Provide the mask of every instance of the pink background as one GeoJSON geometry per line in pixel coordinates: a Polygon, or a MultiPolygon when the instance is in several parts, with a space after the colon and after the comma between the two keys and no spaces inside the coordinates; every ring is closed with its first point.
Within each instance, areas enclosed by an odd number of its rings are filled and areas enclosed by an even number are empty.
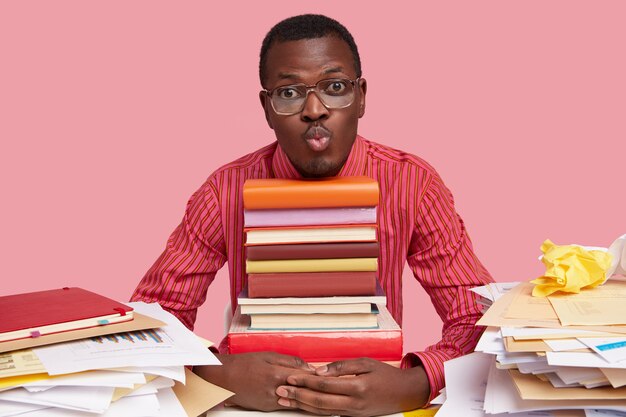
{"type": "MultiPolygon", "coordinates": [[[[435,165],[455,196],[458,210],[466,222],[477,253],[498,281],[535,279],[544,269],[537,259],[542,241],[606,246],[626,230],[624,216],[624,163],[626,131],[626,3],[622,1],[530,1],[520,2],[386,2],[386,7],[363,1],[319,1],[312,5],[291,1],[243,2],[185,2],[129,1],[93,2],[80,1],[0,2],[0,66],[1,212],[0,221],[1,295],[66,286],[81,286],[125,301],[141,277],[163,249],[168,236],[181,219],[187,199],[216,167],[272,141],[258,101],[257,54],[265,32],[281,18],[305,12],[325,13],[344,23],[357,39],[369,88],[366,115],[359,128],[363,136],[420,155],[435,165]]],[[[405,349],[419,349],[438,339],[440,323],[422,289],[407,274],[405,294],[405,349]]],[[[221,337],[227,277],[225,269],[218,275],[197,323],[197,333],[216,341],[221,337]]]]}

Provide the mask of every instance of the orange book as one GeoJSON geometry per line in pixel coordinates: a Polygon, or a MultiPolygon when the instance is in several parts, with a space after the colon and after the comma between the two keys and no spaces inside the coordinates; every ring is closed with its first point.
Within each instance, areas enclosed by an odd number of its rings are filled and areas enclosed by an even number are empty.
{"type": "Polygon", "coordinates": [[[244,208],[249,210],[260,209],[305,208],[338,207],[364,207],[377,206],[379,199],[379,188],[376,180],[363,176],[355,177],[335,177],[305,180],[279,179],[250,179],[245,182],[243,192],[244,208]]]}

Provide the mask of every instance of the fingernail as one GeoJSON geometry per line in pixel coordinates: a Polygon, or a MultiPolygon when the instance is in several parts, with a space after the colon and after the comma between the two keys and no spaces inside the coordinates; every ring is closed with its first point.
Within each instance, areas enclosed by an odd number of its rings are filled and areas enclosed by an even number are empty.
{"type": "Polygon", "coordinates": [[[288,391],[283,387],[278,387],[276,390],[276,394],[280,397],[287,397],[288,395],[288,391]]]}
{"type": "Polygon", "coordinates": [[[278,404],[285,407],[290,407],[290,401],[286,399],[281,397],[278,401],[278,404]]]}
{"type": "Polygon", "coordinates": [[[309,369],[309,370],[314,371],[317,369],[316,367],[310,364],[307,364],[307,365],[309,369]]]}
{"type": "Polygon", "coordinates": [[[318,367],[316,370],[316,372],[319,376],[319,374],[323,374],[328,372],[328,368],[325,364],[324,366],[318,367]]]}

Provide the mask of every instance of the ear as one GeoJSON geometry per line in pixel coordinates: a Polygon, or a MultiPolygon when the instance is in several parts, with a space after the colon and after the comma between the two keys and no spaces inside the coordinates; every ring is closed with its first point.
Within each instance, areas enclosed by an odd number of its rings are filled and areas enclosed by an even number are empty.
{"type": "Polygon", "coordinates": [[[367,87],[367,83],[365,79],[361,78],[362,79],[359,79],[358,89],[359,93],[358,97],[359,105],[359,118],[363,117],[365,113],[366,95],[367,87]]]}
{"type": "Polygon", "coordinates": [[[269,127],[273,130],[273,126],[271,121],[269,112],[272,110],[270,108],[271,104],[268,99],[267,95],[264,91],[260,91],[259,94],[259,98],[262,106],[264,110],[265,117],[269,127]]]}

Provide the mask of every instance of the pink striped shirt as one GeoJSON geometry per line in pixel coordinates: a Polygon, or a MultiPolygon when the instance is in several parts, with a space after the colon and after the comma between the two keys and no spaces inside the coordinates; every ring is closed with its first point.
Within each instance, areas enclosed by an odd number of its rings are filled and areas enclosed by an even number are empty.
{"type": "MultiPolygon", "coordinates": [[[[462,221],[455,211],[452,196],[434,169],[421,158],[357,137],[339,176],[363,175],[376,179],[381,187],[378,213],[381,254],[379,260],[379,280],[387,295],[389,310],[398,323],[402,326],[402,272],[406,261],[416,277],[430,297],[443,323],[442,340],[424,351],[408,353],[403,360],[403,368],[421,361],[429,379],[431,389],[429,401],[444,387],[443,361],[472,351],[482,331],[474,325],[481,313],[469,288],[492,282],[490,275],[476,257],[462,221]]],[[[189,328],[193,329],[198,307],[205,302],[207,290],[219,269],[228,261],[230,277],[230,294],[233,310],[237,305],[237,294],[246,286],[242,189],[245,180],[253,178],[301,178],[280,147],[275,142],[222,167],[212,174],[190,199],[182,222],[170,236],[165,250],[141,281],[131,299],[159,303],[174,314],[189,328]]],[[[410,318],[411,325],[419,325],[417,318],[410,318]]]]}

